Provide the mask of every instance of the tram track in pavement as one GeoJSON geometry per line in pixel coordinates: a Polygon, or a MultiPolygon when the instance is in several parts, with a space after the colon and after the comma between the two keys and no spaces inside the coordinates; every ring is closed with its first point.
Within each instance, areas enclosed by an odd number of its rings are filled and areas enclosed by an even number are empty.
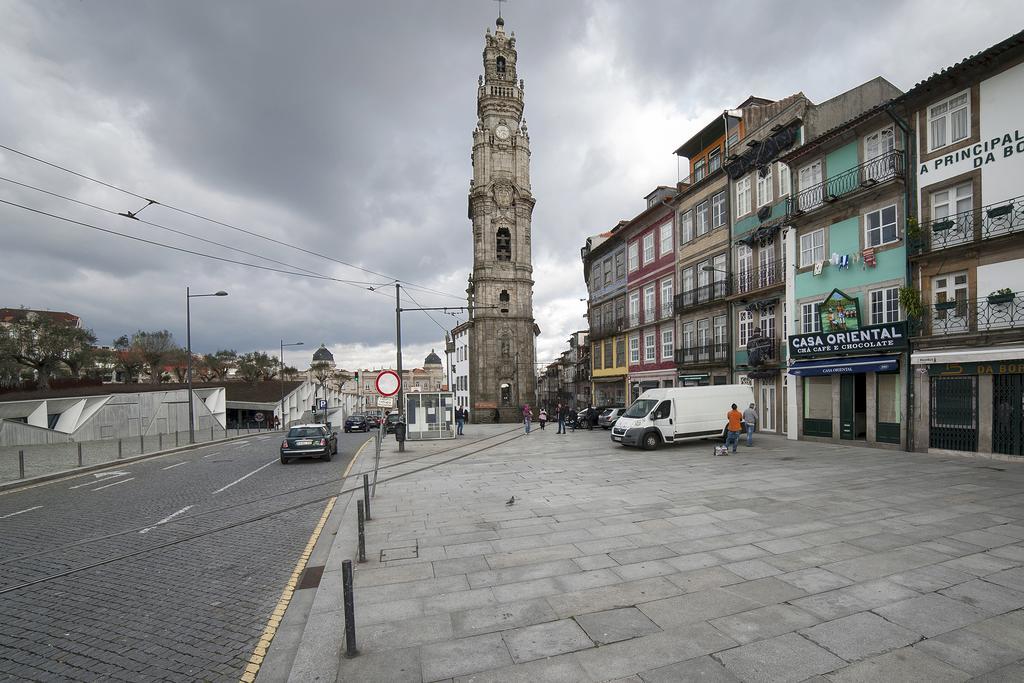
{"type": "MultiPolygon", "coordinates": [[[[0,595],[11,593],[85,571],[207,537],[211,535],[253,523],[326,501],[334,497],[361,490],[363,486],[356,486],[237,521],[180,538],[155,544],[148,547],[117,555],[0,589],[0,595]]],[[[378,468],[379,471],[413,463],[514,433],[513,437],[473,449],[468,452],[389,477],[378,479],[377,484],[383,484],[470,457],[508,443],[521,436],[518,427],[471,443],[450,448],[378,468]]],[[[80,541],[1,561],[0,566],[72,548],[79,547],[152,528],[152,524],[145,527],[138,527],[80,541]]],[[[161,528],[217,512],[262,502],[268,498],[294,493],[344,481],[343,477],[276,494],[190,515],[167,521],[161,528]]]]}

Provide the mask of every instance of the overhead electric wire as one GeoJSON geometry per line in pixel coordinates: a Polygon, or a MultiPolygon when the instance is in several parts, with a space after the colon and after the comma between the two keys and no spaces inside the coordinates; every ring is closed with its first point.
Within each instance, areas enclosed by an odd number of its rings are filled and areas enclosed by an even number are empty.
{"type": "Polygon", "coordinates": [[[83,227],[147,244],[223,262],[289,275],[313,279],[338,282],[383,295],[374,288],[369,288],[354,284],[348,281],[332,277],[288,270],[240,261],[180,247],[120,232],[38,209],[0,198],[0,203],[83,227]]]}
{"type": "MultiPolygon", "coordinates": [[[[445,335],[447,341],[447,335],[449,331],[434,318],[430,311],[425,310],[422,312],[426,313],[432,322],[440,328],[445,335]]],[[[414,304],[422,309],[423,307],[412,295],[408,290],[403,287],[403,289],[408,297],[414,304]]]]}
{"type": "MultiPolygon", "coordinates": [[[[128,218],[149,226],[250,256],[315,275],[324,275],[319,272],[262,255],[173,228],[133,216],[127,216],[114,210],[25,183],[0,175],[0,180],[15,185],[70,202],[112,215],[128,218]]],[[[390,283],[364,282],[350,280],[346,283],[363,285],[382,286],[390,283]]]]}
{"type": "MultiPolygon", "coordinates": [[[[127,559],[215,534],[219,532],[232,529],[334,498],[348,493],[359,492],[364,488],[360,485],[336,493],[300,503],[180,538],[76,567],[36,579],[0,589],[0,595],[12,592],[127,559]]],[[[507,443],[522,436],[516,428],[517,435],[510,439],[485,446],[473,451],[386,478],[379,480],[379,485],[460,460],[507,443]]]]}
{"type": "Polygon", "coordinates": [[[462,299],[461,295],[456,295],[409,282],[324,254],[295,245],[249,230],[181,208],[174,205],[161,202],[99,179],[49,161],[0,143],[0,148],[21,156],[136,198],[174,211],[261,239],[314,256],[321,258],[383,278],[416,287],[432,293],[458,299],[462,299]]]}

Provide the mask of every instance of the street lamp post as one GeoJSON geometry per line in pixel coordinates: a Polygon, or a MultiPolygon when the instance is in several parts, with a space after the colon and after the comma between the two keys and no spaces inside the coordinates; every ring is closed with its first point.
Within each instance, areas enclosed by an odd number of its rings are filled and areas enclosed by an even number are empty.
{"type": "Polygon", "coordinates": [[[186,287],[186,327],[187,349],[187,378],[188,400],[189,428],[189,444],[195,444],[194,423],[194,412],[192,386],[192,358],[190,324],[190,302],[191,298],[207,297],[212,296],[228,296],[227,292],[222,290],[211,294],[205,294],[191,295],[189,287],[186,287]]]}
{"type": "Polygon", "coordinates": [[[283,426],[288,427],[285,420],[284,401],[283,355],[283,347],[300,346],[304,344],[304,342],[298,342],[285,344],[282,338],[280,346],[279,374],[281,397],[281,403],[280,407],[281,413],[281,421],[283,426]]]}

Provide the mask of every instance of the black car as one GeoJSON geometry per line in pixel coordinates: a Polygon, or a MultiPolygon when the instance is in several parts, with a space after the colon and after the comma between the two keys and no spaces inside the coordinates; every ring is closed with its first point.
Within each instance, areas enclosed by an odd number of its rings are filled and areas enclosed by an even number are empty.
{"type": "Polygon", "coordinates": [[[380,425],[380,419],[377,415],[366,415],[366,419],[370,428],[378,428],[380,425]]]}
{"type": "Polygon", "coordinates": [[[388,434],[394,433],[395,429],[395,425],[401,421],[401,416],[397,413],[391,413],[386,416],[384,423],[385,429],[385,433],[388,434]]]}
{"type": "Polygon", "coordinates": [[[333,454],[337,454],[337,433],[331,431],[325,426],[321,424],[307,424],[290,427],[280,448],[280,458],[282,465],[292,458],[303,457],[318,457],[323,460],[330,461],[333,454]]]}
{"type": "Polygon", "coordinates": [[[362,415],[353,415],[345,419],[344,430],[347,433],[354,431],[359,431],[368,432],[371,426],[367,418],[362,415]]]}

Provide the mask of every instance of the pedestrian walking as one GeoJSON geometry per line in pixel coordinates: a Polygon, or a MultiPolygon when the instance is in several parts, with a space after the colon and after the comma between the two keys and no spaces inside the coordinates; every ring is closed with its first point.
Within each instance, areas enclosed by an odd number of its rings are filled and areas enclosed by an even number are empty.
{"type": "Polygon", "coordinates": [[[757,415],[754,403],[750,403],[748,408],[743,413],[743,423],[747,436],[747,447],[753,447],[752,439],[757,421],[757,415]]]}
{"type": "Polygon", "coordinates": [[[545,409],[542,407],[538,415],[538,418],[541,430],[545,430],[545,426],[548,419],[548,415],[545,409]]]}
{"type": "Polygon", "coordinates": [[[565,413],[564,408],[560,402],[556,407],[555,416],[558,422],[558,429],[555,434],[565,434],[565,413]]]}
{"type": "Polygon", "coordinates": [[[529,435],[531,427],[532,411],[529,404],[524,404],[522,412],[525,430],[525,435],[529,435]]]}
{"type": "Polygon", "coordinates": [[[498,423],[500,420],[500,414],[499,409],[495,406],[493,413],[493,419],[494,423],[498,423]]]}
{"type": "Polygon", "coordinates": [[[464,424],[465,420],[465,412],[461,406],[457,408],[455,413],[455,417],[457,429],[457,436],[463,435],[464,424]]]}
{"type": "Polygon", "coordinates": [[[732,452],[736,454],[739,436],[741,431],[742,415],[737,408],[735,403],[731,405],[731,409],[727,414],[728,423],[727,430],[726,449],[731,443],[732,447],[732,452]]]}

